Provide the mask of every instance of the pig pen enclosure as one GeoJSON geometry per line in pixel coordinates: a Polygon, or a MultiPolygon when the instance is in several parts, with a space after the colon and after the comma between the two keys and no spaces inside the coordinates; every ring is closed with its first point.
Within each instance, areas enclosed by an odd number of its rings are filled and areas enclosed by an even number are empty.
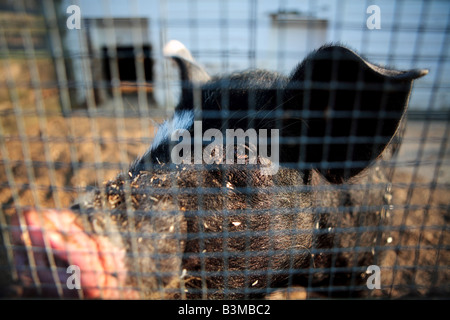
{"type": "Polygon", "coordinates": [[[2,1],[0,3],[0,297],[196,299],[260,298],[281,299],[356,298],[450,298],[450,152],[448,144],[450,129],[450,68],[449,64],[450,4],[445,1],[380,1],[376,7],[365,1],[176,1],[2,1]],[[280,129],[279,166],[275,174],[262,175],[260,169],[267,160],[260,152],[253,165],[248,141],[244,153],[234,150],[233,158],[244,160],[229,166],[214,148],[212,164],[176,164],[167,149],[176,144],[163,135],[177,129],[194,130],[194,118],[208,128],[235,129],[280,129]],[[68,266],[80,266],[81,289],[69,285],[78,283],[68,266]],[[264,68],[275,73],[244,71],[264,68]]]}

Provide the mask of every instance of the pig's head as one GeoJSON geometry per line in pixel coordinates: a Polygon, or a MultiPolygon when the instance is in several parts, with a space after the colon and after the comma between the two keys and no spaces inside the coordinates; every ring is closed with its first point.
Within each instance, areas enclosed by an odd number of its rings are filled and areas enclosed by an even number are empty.
{"type": "MultiPolygon", "coordinates": [[[[178,46],[176,50],[165,50],[179,66],[183,88],[180,101],[171,119],[161,124],[153,143],[146,153],[132,164],[128,172],[107,183],[105,188],[92,191],[67,210],[26,210],[19,212],[13,222],[17,227],[13,235],[16,267],[26,292],[33,294],[65,295],[92,298],[166,298],[198,293],[201,297],[238,297],[265,293],[268,287],[283,283],[292,275],[310,267],[314,248],[323,248],[330,238],[316,230],[330,227],[325,214],[314,214],[318,203],[339,207],[339,201],[318,202],[317,198],[328,198],[335,193],[315,191],[311,186],[321,182],[329,186],[338,186],[354,179],[380,156],[395,134],[406,109],[413,80],[427,74],[426,70],[396,71],[371,64],[354,52],[342,46],[325,46],[312,53],[294,69],[289,77],[263,70],[248,71],[211,79],[183,47],[178,46]],[[279,144],[270,155],[259,153],[261,146],[256,147],[254,163],[250,156],[251,142],[245,143],[244,153],[232,145],[232,151],[226,147],[226,129],[254,130],[258,134],[265,128],[270,138],[272,128],[279,133],[279,144]],[[211,128],[222,132],[223,144],[207,150],[213,161],[205,164],[205,158],[195,159],[197,145],[203,150],[214,141],[208,133],[211,128]],[[81,290],[75,291],[68,288],[72,273],[66,273],[68,265],[78,265],[81,276],[81,290]],[[203,139],[182,150],[183,163],[174,163],[174,148],[182,142],[191,142],[197,130],[203,139]],[[267,174],[261,168],[272,164],[276,159],[277,171],[267,174]]],[[[273,137],[267,141],[270,146],[277,142],[273,137]]]]}

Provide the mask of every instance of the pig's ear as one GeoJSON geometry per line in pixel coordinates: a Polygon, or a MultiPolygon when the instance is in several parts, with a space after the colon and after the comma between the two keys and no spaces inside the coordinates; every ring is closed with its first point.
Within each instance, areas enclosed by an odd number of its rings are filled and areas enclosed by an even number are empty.
{"type": "Polygon", "coordinates": [[[191,53],[182,43],[176,40],[171,40],[164,46],[163,53],[165,57],[170,58],[176,63],[179,69],[181,85],[182,85],[182,100],[189,99],[192,94],[192,86],[199,85],[208,81],[212,78],[210,76],[206,71],[201,65],[196,62],[191,53]]]}
{"type": "Polygon", "coordinates": [[[300,111],[302,130],[297,125],[295,136],[306,136],[306,144],[300,145],[290,151],[298,152],[298,159],[321,172],[330,182],[341,183],[358,174],[380,155],[396,133],[399,123],[406,110],[413,80],[426,75],[428,70],[399,71],[380,67],[370,63],[351,50],[341,46],[325,46],[309,55],[293,72],[284,97],[286,109],[300,111]]]}

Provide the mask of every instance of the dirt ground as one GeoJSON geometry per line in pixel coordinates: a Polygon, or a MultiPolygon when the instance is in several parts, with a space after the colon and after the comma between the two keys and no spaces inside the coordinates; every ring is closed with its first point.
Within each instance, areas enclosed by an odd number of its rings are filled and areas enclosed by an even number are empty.
{"type": "Polygon", "coordinates": [[[119,120],[112,118],[102,118],[90,119],[86,117],[80,117],[66,118],[56,116],[46,118],[44,127],[38,123],[25,126],[25,139],[16,138],[6,139],[2,157],[4,161],[0,175],[2,186],[0,194],[0,201],[5,209],[10,205],[50,207],[68,207],[83,187],[98,185],[114,177],[118,172],[127,168],[132,161],[140,154],[144,152],[154,134],[153,127],[140,128],[140,119],[132,118],[124,118],[119,120]],[[27,160],[33,162],[33,166],[26,167],[27,160]],[[14,202],[14,197],[20,201],[14,202]]]}

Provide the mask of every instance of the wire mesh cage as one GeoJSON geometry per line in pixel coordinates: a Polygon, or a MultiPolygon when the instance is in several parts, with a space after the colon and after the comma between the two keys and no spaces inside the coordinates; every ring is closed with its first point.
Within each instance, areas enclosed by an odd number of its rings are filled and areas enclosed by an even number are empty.
{"type": "Polygon", "coordinates": [[[391,299],[404,297],[449,298],[450,286],[450,218],[449,77],[450,4],[446,1],[354,1],[206,1],[202,0],[116,1],[0,1],[0,220],[0,297],[21,297],[139,299],[267,299],[368,298],[391,299]]]}

